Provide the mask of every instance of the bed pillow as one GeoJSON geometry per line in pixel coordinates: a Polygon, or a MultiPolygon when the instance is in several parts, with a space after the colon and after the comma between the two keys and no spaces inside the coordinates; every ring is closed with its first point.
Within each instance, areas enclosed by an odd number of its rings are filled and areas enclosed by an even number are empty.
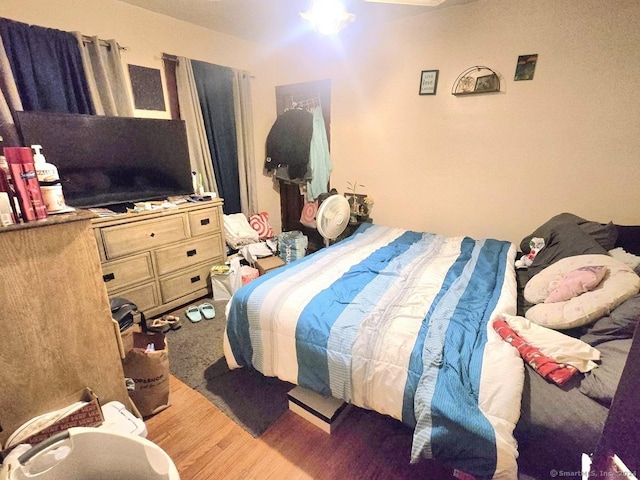
{"type": "Polygon", "coordinates": [[[548,240],[553,230],[559,226],[569,224],[576,225],[593,240],[606,250],[613,249],[618,238],[618,227],[611,222],[607,224],[601,224],[597,222],[587,220],[570,213],[562,213],[553,217],[539,227],[529,235],[523,238],[520,245],[521,250],[525,253],[529,253],[529,241],[534,237],[540,237],[548,240]]]}
{"type": "Polygon", "coordinates": [[[616,242],[615,247],[622,247],[627,252],[636,255],[640,255],[640,226],[615,225],[618,233],[618,237],[616,242]]]}
{"type": "Polygon", "coordinates": [[[526,312],[525,317],[537,324],[550,328],[562,330],[589,324],[602,317],[629,298],[637,294],[640,288],[640,278],[625,264],[607,255],[580,255],[562,259],[546,268],[529,280],[524,290],[525,299],[529,302],[536,304],[526,312]],[[551,303],[543,303],[552,291],[553,282],[557,277],[562,277],[579,268],[592,266],[607,266],[608,273],[596,288],[566,301],[551,303]]]}
{"type": "Polygon", "coordinates": [[[565,276],[551,282],[550,287],[553,289],[545,300],[545,303],[554,303],[568,300],[581,294],[593,290],[603,279],[607,272],[607,267],[603,266],[589,266],[579,268],[569,273],[565,276]]]}
{"type": "Polygon", "coordinates": [[[530,278],[554,263],[564,258],[580,255],[593,254],[606,255],[609,253],[577,224],[571,223],[566,223],[553,226],[545,238],[545,247],[539,251],[528,269],[529,278],[530,278]]]}
{"type": "Polygon", "coordinates": [[[581,340],[593,346],[612,340],[633,338],[634,332],[637,324],[640,319],[640,293],[625,301],[608,314],[598,320],[592,325],[586,328],[586,330],[580,337],[581,340]]]}
{"type": "Polygon", "coordinates": [[[598,346],[601,356],[601,362],[600,366],[585,374],[584,378],[580,381],[579,391],[591,398],[608,407],[610,407],[613,397],[615,393],[623,371],[627,357],[631,347],[632,339],[625,339],[606,342],[598,346]]]}
{"type": "Polygon", "coordinates": [[[269,223],[269,214],[266,212],[260,212],[260,213],[249,216],[249,224],[258,234],[259,239],[262,240],[273,237],[274,235],[273,229],[269,223]]]}

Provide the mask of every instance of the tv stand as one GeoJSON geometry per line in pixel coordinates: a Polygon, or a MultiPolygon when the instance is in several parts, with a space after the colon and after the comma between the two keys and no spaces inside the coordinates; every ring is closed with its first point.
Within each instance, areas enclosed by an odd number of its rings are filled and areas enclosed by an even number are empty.
{"type": "Polygon", "coordinates": [[[93,218],[92,223],[101,261],[103,278],[109,297],[124,297],[136,304],[147,318],[152,318],[179,307],[211,293],[210,267],[226,262],[226,249],[222,221],[222,199],[216,198],[210,201],[180,204],[174,208],[165,208],[137,213],[126,213],[109,217],[93,218]]]}

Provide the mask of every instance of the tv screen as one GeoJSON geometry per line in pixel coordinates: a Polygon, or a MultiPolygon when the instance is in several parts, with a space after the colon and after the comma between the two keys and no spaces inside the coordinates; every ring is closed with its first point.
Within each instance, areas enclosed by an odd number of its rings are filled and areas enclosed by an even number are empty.
{"type": "Polygon", "coordinates": [[[183,120],[169,120],[126,117],[113,117],[33,111],[17,112],[18,126],[24,146],[40,145],[47,161],[55,165],[58,169],[66,202],[69,206],[83,208],[121,205],[135,202],[162,199],[172,196],[185,195],[193,192],[193,188],[185,124],[183,120]]]}

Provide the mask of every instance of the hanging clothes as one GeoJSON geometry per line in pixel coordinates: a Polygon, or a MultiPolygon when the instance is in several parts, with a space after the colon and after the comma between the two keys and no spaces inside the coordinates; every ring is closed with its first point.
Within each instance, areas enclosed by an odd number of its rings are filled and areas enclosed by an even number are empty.
{"type": "Polygon", "coordinates": [[[307,182],[307,200],[312,202],[317,199],[319,195],[326,193],[332,168],[324,120],[321,107],[315,107],[312,112],[313,118],[313,130],[310,148],[309,168],[311,173],[311,180],[307,182]]]}
{"type": "Polygon", "coordinates": [[[310,157],[310,148],[313,131],[313,114],[305,110],[299,109],[291,109],[278,116],[267,137],[265,169],[271,171],[282,165],[287,165],[290,179],[305,178],[310,157]]]}

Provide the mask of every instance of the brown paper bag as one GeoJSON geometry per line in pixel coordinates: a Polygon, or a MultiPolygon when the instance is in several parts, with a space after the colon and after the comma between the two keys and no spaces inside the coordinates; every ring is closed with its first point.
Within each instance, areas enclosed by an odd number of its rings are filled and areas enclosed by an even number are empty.
{"type": "Polygon", "coordinates": [[[132,378],[135,383],[135,390],[128,393],[142,416],[148,416],[159,412],[170,406],[169,391],[169,360],[168,347],[165,336],[161,333],[148,334],[150,333],[133,332],[133,348],[129,349],[123,361],[124,377],[132,378]],[[150,351],[147,346],[153,345],[154,350],[150,351]]]}

